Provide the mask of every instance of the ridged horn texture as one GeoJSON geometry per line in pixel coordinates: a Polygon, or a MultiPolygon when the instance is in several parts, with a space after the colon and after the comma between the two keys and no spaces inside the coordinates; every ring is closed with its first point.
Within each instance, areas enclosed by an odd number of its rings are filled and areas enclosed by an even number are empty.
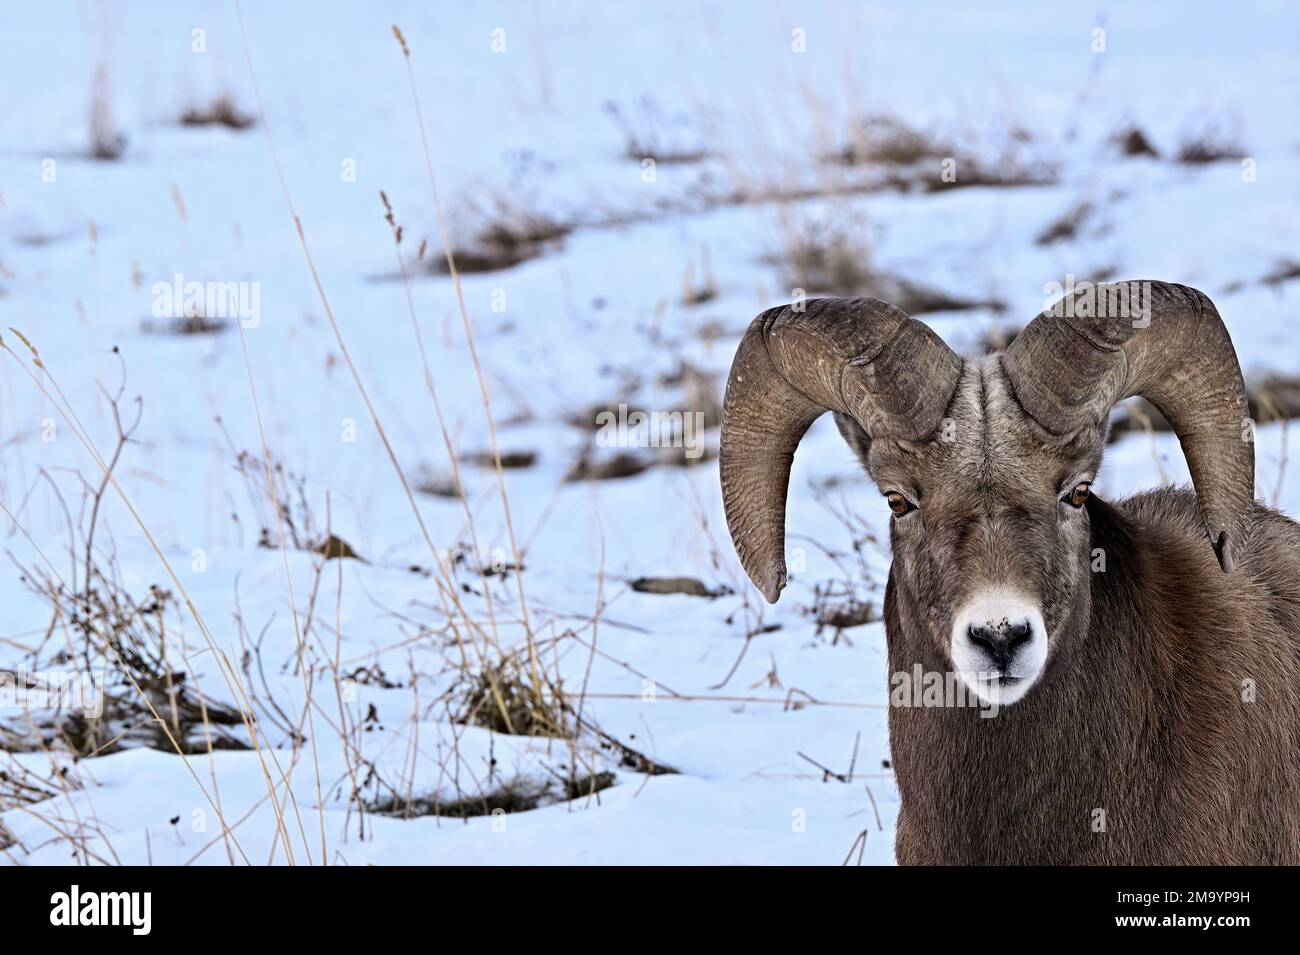
{"type": "Polygon", "coordinates": [[[1209,539],[1225,573],[1231,572],[1249,527],[1254,501],[1254,451],[1247,428],[1248,409],[1242,373],[1227,330],[1210,299],[1198,290],[1170,283],[1137,281],[1086,287],[1041,314],[1024,329],[1003,355],[1003,365],[1022,408],[1048,431],[1061,436],[1085,426],[1099,426],[1116,402],[1138,394],[1148,400],[1168,419],[1180,441],[1199,497],[1209,539]]]}
{"type": "Polygon", "coordinates": [[[888,435],[910,440],[923,440],[936,430],[955,390],[962,363],[933,331],[890,304],[867,298],[809,300],[801,306],[785,306],[765,311],[752,322],[737,350],[725,392],[719,469],[729,532],[747,574],[769,602],[775,602],[786,583],[784,528],[787,491],[794,452],[811,423],[828,409],[849,415],[873,438],[888,435]]]}

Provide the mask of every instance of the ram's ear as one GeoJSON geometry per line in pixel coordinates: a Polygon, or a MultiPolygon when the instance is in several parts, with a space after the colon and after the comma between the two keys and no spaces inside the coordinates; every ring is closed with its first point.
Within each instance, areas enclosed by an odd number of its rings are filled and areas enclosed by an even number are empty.
{"type": "Polygon", "coordinates": [[[864,469],[868,469],[868,458],[871,442],[869,435],[851,416],[840,412],[835,412],[833,416],[837,427],[841,435],[862,464],[864,469]]]}

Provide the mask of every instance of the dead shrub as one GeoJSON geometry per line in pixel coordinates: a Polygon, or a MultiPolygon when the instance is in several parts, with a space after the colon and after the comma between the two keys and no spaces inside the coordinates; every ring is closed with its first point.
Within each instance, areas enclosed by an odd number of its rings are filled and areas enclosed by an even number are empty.
{"type": "Polygon", "coordinates": [[[459,702],[459,711],[455,718],[456,722],[478,726],[503,734],[565,738],[572,738],[571,728],[567,719],[562,694],[542,676],[540,686],[533,682],[526,664],[515,651],[504,651],[496,661],[486,661],[479,671],[462,673],[452,694],[459,702]]]}
{"type": "Polygon", "coordinates": [[[828,629],[832,631],[831,645],[838,644],[842,638],[847,644],[849,642],[843,631],[879,621],[881,618],[874,604],[859,597],[853,584],[840,581],[825,581],[814,586],[814,603],[807,611],[814,619],[817,635],[828,629]]]}
{"type": "Polygon", "coordinates": [[[190,682],[184,660],[175,659],[168,620],[180,616],[180,607],[171,591],[151,584],[139,598],[128,591],[110,556],[107,568],[88,542],[84,560],[84,581],[75,589],[43,567],[23,567],[21,580],[31,594],[49,607],[53,617],[49,633],[64,632],[75,656],[62,649],[45,660],[50,666],[73,667],[88,680],[102,672],[105,684],[96,690],[99,711],[43,709],[28,714],[28,719],[10,722],[7,749],[19,748],[18,738],[27,740],[24,748],[68,751],[80,759],[132,746],[144,746],[168,752],[200,753],[212,749],[249,749],[240,711],[208,698],[190,682]]]}
{"type": "Polygon", "coordinates": [[[260,457],[246,450],[235,452],[235,468],[242,478],[259,525],[256,547],[275,551],[280,548],[282,535],[285,548],[323,555],[324,559],[345,558],[364,560],[353,547],[330,529],[319,527],[308,493],[306,478],[290,469],[272,453],[268,452],[267,464],[260,457]]]}

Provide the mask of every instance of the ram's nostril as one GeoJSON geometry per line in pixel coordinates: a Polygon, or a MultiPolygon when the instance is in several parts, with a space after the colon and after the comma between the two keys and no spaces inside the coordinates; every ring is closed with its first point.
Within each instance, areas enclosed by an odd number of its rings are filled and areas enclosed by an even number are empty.
{"type": "Polygon", "coordinates": [[[991,654],[999,653],[1004,643],[1001,634],[993,628],[985,626],[970,625],[967,631],[968,638],[974,644],[984,649],[991,654]]]}
{"type": "Polygon", "coordinates": [[[1010,626],[1007,630],[1007,642],[1008,648],[1013,650],[1020,645],[1029,641],[1032,636],[1032,627],[1027,621],[1022,623],[1010,626]]]}
{"type": "Polygon", "coordinates": [[[970,625],[967,629],[967,637],[971,643],[985,652],[990,660],[1000,669],[1006,668],[1019,648],[1030,641],[1032,636],[1032,627],[1028,621],[1012,625],[1003,622],[1000,626],[992,626],[988,624],[970,625]]]}

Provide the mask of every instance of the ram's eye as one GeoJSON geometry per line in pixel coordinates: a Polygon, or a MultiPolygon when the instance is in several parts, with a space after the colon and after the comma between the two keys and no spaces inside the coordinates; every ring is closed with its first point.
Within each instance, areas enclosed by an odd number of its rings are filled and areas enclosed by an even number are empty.
{"type": "Polygon", "coordinates": [[[891,492],[885,495],[891,511],[896,516],[903,516],[916,508],[906,497],[896,492],[891,492]]]}
{"type": "Polygon", "coordinates": [[[1087,482],[1082,482],[1074,486],[1069,494],[1062,498],[1062,502],[1068,504],[1077,509],[1082,508],[1090,496],[1090,484],[1087,482]]]}

